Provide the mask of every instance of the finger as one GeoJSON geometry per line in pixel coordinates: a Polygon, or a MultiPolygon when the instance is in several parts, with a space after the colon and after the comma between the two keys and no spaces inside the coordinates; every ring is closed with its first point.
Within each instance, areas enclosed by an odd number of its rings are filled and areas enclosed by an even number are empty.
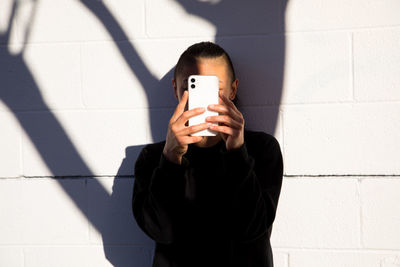
{"type": "Polygon", "coordinates": [[[229,99],[221,93],[222,100],[227,104],[229,110],[230,107],[233,112],[232,113],[236,120],[240,121],[240,122],[244,123],[244,118],[242,114],[237,108],[235,104],[229,99]]]}
{"type": "Polygon", "coordinates": [[[210,127],[211,123],[210,123],[204,122],[206,123],[203,123],[195,125],[188,127],[185,128],[180,131],[179,131],[178,135],[187,136],[192,134],[206,129],[210,127]]]}
{"type": "Polygon", "coordinates": [[[206,121],[209,122],[215,122],[222,123],[230,127],[237,129],[241,129],[242,125],[240,122],[236,121],[229,116],[227,115],[219,115],[217,116],[210,116],[206,118],[206,121]]]}
{"type": "Polygon", "coordinates": [[[171,121],[174,122],[181,116],[181,115],[184,111],[184,109],[186,105],[188,97],[188,93],[189,92],[185,91],[184,92],[181,99],[176,108],[173,115],[172,114],[171,121]]]}
{"type": "Polygon", "coordinates": [[[183,139],[183,141],[186,145],[199,142],[203,139],[203,136],[185,136],[183,139]]]}
{"type": "Polygon", "coordinates": [[[233,102],[224,95],[222,94],[224,93],[220,92],[220,96],[223,101],[227,106],[233,108],[231,109],[237,110],[237,109],[233,102]]]}
{"type": "Polygon", "coordinates": [[[178,135],[187,135],[185,131],[184,134],[180,133],[187,128],[188,128],[188,119],[192,117],[201,114],[205,112],[205,110],[203,107],[199,107],[185,112],[174,122],[170,124],[170,127],[173,132],[174,132],[176,136],[178,135]]]}
{"type": "Polygon", "coordinates": [[[212,104],[214,105],[209,105],[209,109],[215,111],[219,112],[221,114],[227,114],[229,115],[235,120],[242,123],[243,122],[243,118],[241,114],[237,109],[233,110],[230,108],[224,105],[216,104],[212,104]]]}
{"type": "Polygon", "coordinates": [[[215,111],[221,113],[227,113],[229,112],[228,108],[224,105],[220,104],[210,104],[208,107],[209,110],[215,111]]]}
{"type": "Polygon", "coordinates": [[[201,114],[205,112],[205,108],[201,107],[197,107],[199,108],[193,108],[195,109],[188,110],[182,113],[180,117],[176,120],[178,121],[179,119],[179,123],[185,124],[189,119],[193,117],[201,114]]]}
{"type": "Polygon", "coordinates": [[[230,127],[226,126],[222,126],[212,125],[210,127],[211,130],[215,131],[229,135],[234,135],[235,131],[230,127]]]}

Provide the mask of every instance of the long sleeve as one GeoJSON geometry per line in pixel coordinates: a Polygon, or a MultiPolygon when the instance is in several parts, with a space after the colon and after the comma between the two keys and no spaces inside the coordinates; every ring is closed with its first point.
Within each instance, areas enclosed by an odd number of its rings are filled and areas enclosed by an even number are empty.
{"type": "Polygon", "coordinates": [[[232,214],[234,239],[242,243],[250,242],[262,236],[271,227],[275,217],[279,197],[282,183],[283,169],[283,161],[279,143],[274,137],[266,139],[264,134],[260,141],[256,145],[252,143],[253,154],[249,155],[246,142],[236,150],[224,152],[224,163],[227,167],[228,173],[227,178],[232,190],[232,214]]]}
{"type": "Polygon", "coordinates": [[[157,242],[167,244],[174,242],[175,215],[179,212],[179,208],[182,204],[182,200],[184,188],[184,175],[187,164],[185,160],[180,166],[167,160],[161,152],[150,151],[149,146],[146,146],[140,154],[136,162],[134,177],[135,179],[132,200],[132,208],[133,214],[140,228],[150,237],[157,242]],[[155,160],[156,156],[160,160],[155,160]]]}

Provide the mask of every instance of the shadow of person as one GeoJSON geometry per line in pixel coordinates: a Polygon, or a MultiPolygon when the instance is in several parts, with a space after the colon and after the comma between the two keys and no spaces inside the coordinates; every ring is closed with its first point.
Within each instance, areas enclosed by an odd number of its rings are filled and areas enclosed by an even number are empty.
{"type": "MultiPolygon", "coordinates": [[[[89,191],[94,193],[89,198],[89,206],[92,207],[90,217],[99,222],[99,228],[97,229],[101,235],[103,245],[106,258],[116,267],[145,266],[151,266],[154,249],[154,243],[139,227],[133,217],[131,203],[132,199],[134,179],[132,179],[134,171],[134,165],[139,154],[145,145],[130,146],[125,149],[125,157],[122,161],[117,173],[114,179],[104,179],[112,188],[110,196],[103,194],[101,188],[95,188],[101,186],[97,182],[92,185],[90,180],[87,186],[92,187],[89,191]]],[[[162,140],[165,136],[170,114],[163,109],[159,111],[155,110],[158,114],[153,116],[151,122],[152,136],[157,140],[162,140]]],[[[171,86],[171,71],[161,79],[160,84],[171,86]]],[[[170,93],[173,94],[172,87],[170,93]]]]}

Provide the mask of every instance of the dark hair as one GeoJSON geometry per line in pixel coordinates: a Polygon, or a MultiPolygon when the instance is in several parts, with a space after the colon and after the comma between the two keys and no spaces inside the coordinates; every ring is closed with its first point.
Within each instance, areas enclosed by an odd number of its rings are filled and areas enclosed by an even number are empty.
{"type": "Polygon", "coordinates": [[[223,56],[228,64],[229,69],[232,82],[234,81],[236,77],[233,65],[231,60],[227,52],[223,48],[216,44],[211,42],[201,42],[192,45],[185,50],[180,57],[178,61],[174,70],[174,79],[176,80],[177,73],[181,72],[185,66],[195,64],[199,58],[215,58],[223,56]]]}

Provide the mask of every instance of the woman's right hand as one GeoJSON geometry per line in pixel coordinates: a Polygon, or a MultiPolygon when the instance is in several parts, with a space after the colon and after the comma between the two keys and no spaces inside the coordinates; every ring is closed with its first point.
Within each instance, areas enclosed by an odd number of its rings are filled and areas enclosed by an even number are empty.
{"type": "Polygon", "coordinates": [[[170,119],[166,138],[166,142],[163,151],[164,156],[170,161],[177,164],[181,164],[182,160],[182,156],[186,153],[188,148],[188,144],[200,142],[204,137],[200,136],[190,136],[190,134],[209,128],[211,124],[206,122],[188,127],[186,122],[191,118],[205,112],[205,109],[200,107],[190,110],[184,111],[188,98],[188,91],[184,91],[180,101],[177,106],[174,113],[170,119]]]}

